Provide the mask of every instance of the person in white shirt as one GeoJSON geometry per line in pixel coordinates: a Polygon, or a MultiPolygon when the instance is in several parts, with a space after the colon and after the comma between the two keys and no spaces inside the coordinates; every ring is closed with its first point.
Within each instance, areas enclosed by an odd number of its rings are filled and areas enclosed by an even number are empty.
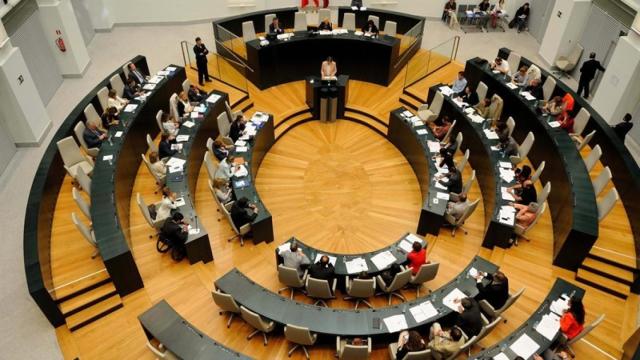
{"type": "Polygon", "coordinates": [[[188,98],[188,96],[186,92],[183,91],[179,93],[178,97],[177,108],[178,116],[181,118],[186,116],[193,111],[194,107],[193,106],[190,102],[188,98]]]}
{"type": "Polygon", "coordinates": [[[171,210],[175,209],[178,207],[175,202],[177,194],[171,191],[170,191],[168,187],[164,187],[162,191],[163,193],[163,197],[159,204],[156,208],[156,221],[164,220],[171,217],[171,210]]]}
{"type": "Polygon", "coordinates": [[[503,74],[508,75],[510,70],[509,65],[507,61],[502,59],[498,56],[491,64],[491,68],[492,70],[496,70],[503,74]]]}
{"type": "Polygon", "coordinates": [[[171,117],[168,113],[164,112],[163,113],[161,119],[163,130],[166,134],[168,134],[171,138],[175,138],[178,134],[180,126],[180,123],[171,117]]]}
{"type": "Polygon", "coordinates": [[[235,171],[240,169],[240,165],[234,163],[235,158],[233,155],[229,155],[228,157],[220,162],[217,170],[215,174],[215,178],[221,178],[225,180],[230,179],[233,175],[235,171]]]}
{"type": "Polygon", "coordinates": [[[215,178],[213,182],[213,188],[215,189],[215,193],[217,198],[222,204],[226,204],[233,200],[232,191],[227,180],[220,178],[215,178]]]}
{"type": "Polygon", "coordinates": [[[159,156],[157,152],[151,152],[149,155],[149,161],[151,165],[151,169],[156,176],[156,177],[160,179],[164,179],[166,176],[166,166],[164,162],[160,160],[159,161],[159,156]]]}
{"type": "Polygon", "coordinates": [[[337,66],[335,62],[333,61],[332,57],[329,56],[325,61],[323,61],[321,68],[321,76],[323,79],[326,78],[332,78],[336,77],[337,71],[337,66]]]}
{"type": "Polygon", "coordinates": [[[107,107],[115,107],[117,110],[118,114],[121,112],[128,103],[128,100],[126,100],[118,96],[115,89],[110,89],[108,93],[108,100],[107,107]]]}
{"type": "Polygon", "coordinates": [[[459,94],[463,93],[467,85],[467,81],[465,77],[464,76],[464,72],[460,71],[456,79],[453,83],[452,88],[454,94],[459,94]]]}

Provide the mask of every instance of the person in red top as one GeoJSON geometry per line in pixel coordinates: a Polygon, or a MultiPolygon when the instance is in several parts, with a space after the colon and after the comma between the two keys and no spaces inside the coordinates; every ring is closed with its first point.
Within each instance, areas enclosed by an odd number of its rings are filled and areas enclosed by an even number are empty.
{"type": "Polygon", "coordinates": [[[415,241],[412,245],[412,250],[407,256],[407,260],[411,269],[413,275],[417,274],[422,264],[427,263],[427,254],[426,249],[424,249],[419,241],[415,241]]]}
{"type": "Polygon", "coordinates": [[[562,332],[569,341],[578,335],[582,332],[584,326],[585,314],[584,307],[581,300],[574,297],[571,297],[569,304],[569,308],[563,315],[560,320],[560,328],[562,332]]]}
{"type": "Polygon", "coordinates": [[[575,111],[570,111],[568,112],[566,111],[562,113],[557,117],[557,121],[560,123],[560,127],[569,133],[573,133],[574,121],[575,116],[574,115],[575,111]]]}
{"type": "Polygon", "coordinates": [[[575,101],[571,94],[570,93],[566,93],[562,99],[563,105],[563,112],[571,112],[574,108],[575,101]]]}

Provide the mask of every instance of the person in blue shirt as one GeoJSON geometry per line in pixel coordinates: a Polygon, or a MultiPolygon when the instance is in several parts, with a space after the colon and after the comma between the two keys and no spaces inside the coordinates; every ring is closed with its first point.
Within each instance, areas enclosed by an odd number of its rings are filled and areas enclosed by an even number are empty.
{"type": "Polygon", "coordinates": [[[453,91],[456,96],[462,96],[465,89],[467,85],[467,81],[465,77],[464,76],[464,72],[460,71],[456,79],[453,83],[452,88],[453,91]]]}

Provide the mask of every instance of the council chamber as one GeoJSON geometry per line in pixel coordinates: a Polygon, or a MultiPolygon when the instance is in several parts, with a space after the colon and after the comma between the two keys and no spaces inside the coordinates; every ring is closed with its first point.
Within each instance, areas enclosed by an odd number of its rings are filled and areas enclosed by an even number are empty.
{"type": "MultiPolygon", "coordinates": [[[[5,254],[22,260],[22,296],[13,298],[15,312],[5,321],[8,357],[83,359],[555,359],[634,359],[640,356],[640,204],[640,136],[636,117],[640,115],[640,18],[632,6],[617,0],[519,1],[247,1],[121,2],[60,0],[57,4],[26,0],[1,5],[0,57],[3,148],[10,148],[3,175],[5,206],[25,216],[5,223],[20,252],[5,254]],[[50,45],[39,50],[25,46],[42,40],[50,45]]],[[[12,278],[6,280],[6,298],[16,293],[12,278]]]]}

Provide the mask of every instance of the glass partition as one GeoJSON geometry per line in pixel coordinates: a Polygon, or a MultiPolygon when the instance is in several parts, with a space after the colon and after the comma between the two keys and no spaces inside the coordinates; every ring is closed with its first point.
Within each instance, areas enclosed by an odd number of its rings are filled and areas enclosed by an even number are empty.
{"type": "Polygon", "coordinates": [[[231,51],[246,61],[247,56],[246,53],[246,45],[243,38],[238,36],[221,26],[216,24],[216,45],[219,46],[220,45],[231,51]]]}
{"type": "Polygon", "coordinates": [[[396,36],[400,38],[400,58],[402,58],[406,51],[410,49],[415,43],[417,41],[422,39],[424,28],[425,23],[423,19],[415,25],[415,26],[405,33],[396,35],[396,36]]]}
{"type": "Polygon", "coordinates": [[[407,64],[407,65],[404,87],[406,88],[438,70],[448,64],[456,58],[460,37],[456,36],[426,51],[419,51],[407,64]]]}
{"type": "MultiPolygon", "coordinates": [[[[208,70],[211,77],[246,93],[248,92],[248,86],[246,78],[246,71],[249,71],[245,64],[241,62],[226,58],[216,53],[210,52],[208,56],[208,70]]],[[[194,45],[196,44],[185,41],[181,41],[181,48],[185,67],[197,71],[197,67],[193,50],[194,45]]]]}

